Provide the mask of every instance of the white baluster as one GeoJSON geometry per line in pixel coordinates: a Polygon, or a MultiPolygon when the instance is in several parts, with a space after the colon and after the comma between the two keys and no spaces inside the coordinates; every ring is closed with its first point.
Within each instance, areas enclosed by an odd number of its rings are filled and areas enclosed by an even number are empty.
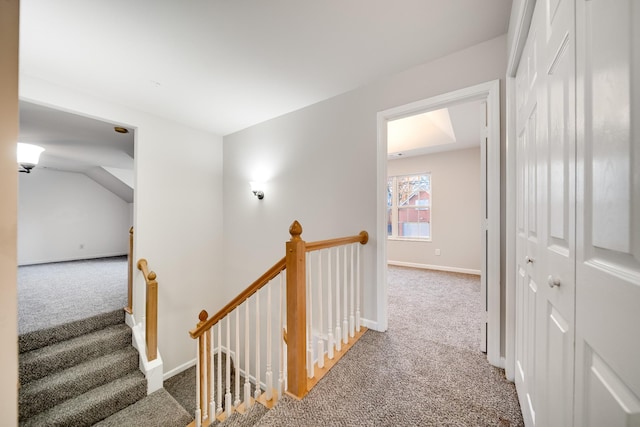
{"type": "Polygon", "coordinates": [[[327,256],[328,265],[327,272],[328,270],[327,279],[328,284],[327,287],[327,308],[328,314],[327,319],[328,323],[327,330],[327,355],[329,359],[334,359],[334,337],[333,333],[332,300],[332,284],[331,277],[332,279],[331,260],[331,250],[329,247],[328,252],[328,258],[327,256]]]}
{"type": "Polygon", "coordinates": [[[209,386],[209,419],[212,420],[214,416],[215,412],[215,374],[214,370],[215,346],[214,348],[215,330],[213,326],[209,331],[208,340],[208,346],[210,359],[209,360],[209,366],[211,371],[209,376],[207,377],[211,379],[209,386]]]}
{"type": "Polygon", "coordinates": [[[307,310],[309,315],[307,319],[307,372],[308,378],[314,378],[314,372],[313,351],[312,347],[313,335],[313,306],[311,270],[311,258],[309,255],[306,259],[306,263],[307,293],[306,291],[307,299],[307,310]]]}
{"type": "Polygon", "coordinates": [[[350,337],[354,337],[355,333],[354,303],[354,266],[355,268],[354,261],[354,249],[353,244],[350,247],[350,279],[349,283],[350,287],[350,298],[349,335],[350,337]]]}
{"type": "Polygon", "coordinates": [[[335,341],[335,347],[336,351],[341,351],[341,340],[342,334],[340,324],[340,258],[339,256],[340,252],[340,248],[336,246],[336,288],[335,286],[336,294],[336,303],[335,307],[336,311],[335,341]]]}
{"type": "Polygon", "coordinates": [[[195,418],[196,426],[199,427],[201,426],[202,418],[200,396],[200,386],[201,388],[200,379],[200,368],[201,364],[200,355],[200,337],[196,342],[196,351],[197,355],[196,362],[196,403],[195,418]]]}
{"type": "Polygon", "coordinates": [[[360,278],[360,245],[358,242],[356,245],[357,250],[356,253],[356,273],[357,271],[356,278],[357,276],[356,285],[356,315],[355,313],[356,321],[356,332],[360,332],[361,328],[360,305],[360,285],[361,287],[360,278]]]}
{"type": "Polygon", "coordinates": [[[249,314],[250,306],[250,301],[248,298],[245,302],[245,372],[244,395],[244,403],[247,410],[251,407],[251,387],[249,378],[250,374],[250,312],[249,314]]]}
{"type": "Polygon", "coordinates": [[[232,405],[231,382],[231,368],[230,345],[230,326],[231,316],[226,316],[226,359],[225,382],[225,413],[228,418],[232,413],[232,405]]]}
{"type": "Polygon", "coordinates": [[[344,250],[344,259],[343,270],[344,274],[343,279],[343,328],[342,332],[343,336],[343,343],[346,344],[348,343],[348,311],[348,295],[347,264],[347,248],[345,245],[344,250]]]}
{"type": "Polygon", "coordinates": [[[235,371],[234,390],[235,394],[234,407],[238,407],[241,403],[240,396],[240,325],[239,308],[235,308],[235,320],[236,324],[235,331],[235,352],[236,356],[235,371]]]}
{"type": "Polygon", "coordinates": [[[280,273],[280,279],[279,290],[280,294],[279,301],[279,318],[278,327],[280,331],[280,335],[279,346],[280,349],[279,354],[279,368],[278,391],[278,396],[283,396],[285,388],[284,385],[284,340],[283,333],[284,329],[283,318],[283,310],[286,305],[285,299],[284,280],[284,273],[280,273]]]}
{"type": "Polygon", "coordinates": [[[268,282],[267,287],[267,347],[267,353],[266,355],[267,359],[265,377],[265,382],[266,386],[265,397],[266,401],[270,401],[273,397],[272,392],[273,385],[272,374],[272,356],[271,317],[272,313],[271,300],[271,292],[272,284],[268,282]]]}
{"type": "Polygon", "coordinates": [[[222,405],[223,400],[222,391],[222,320],[217,323],[218,329],[218,350],[217,379],[217,391],[218,401],[216,414],[220,414],[223,410],[222,405]]]}
{"type": "Polygon", "coordinates": [[[207,334],[206,332],[201,335],[200,339],[202,339],[203,347],[203,356],[200,361],[200,368],[202,371],[202,375],[203,377],[199,387],[202,389],[202,398],[200,404],[201,412],[203,421],[208,417],[208,406],[207,408],[208,395],[207,393],[209,385],[207,380],[208,376],[206,358],[206,351],[208,343],[206,338],[207,334]]]}
{"type": "Polygon", "coordinates": [[[317,360],[317,364],[319,368],[324,368],[324,354],[323,323],[323,311],[322,288],[322,251],[318,251],[318,282],[317,286],[318,290],[318,316],[319,320],[318,331],[318,341],[317,360]]]}
{"type": "Polygon", "coordinates": [[[255,295],[256,301],[256,364],[256,370],[254,398],[257,400],[261,394],[260,381],[260,319],[259,296],[259,291],[257,291],[255,295]]]}

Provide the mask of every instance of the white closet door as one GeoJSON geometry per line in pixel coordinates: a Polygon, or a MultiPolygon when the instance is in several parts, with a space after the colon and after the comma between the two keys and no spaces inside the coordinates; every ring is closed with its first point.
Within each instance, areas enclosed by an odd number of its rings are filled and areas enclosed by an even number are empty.
{"type": "Polygon", "coordinates": [[[636,0],[577,0],[577,21],[579,41],[577,52],[578,83],[577,198],[576,380],[575,426],[640,426],[640,3],[636,0]]]}
{"type": "Polygon", "coordinates": [[[572,424],[573,393],[575,270],[575,42],[573,0],[538,1],[516,79],[517,125],[518,136],[516,153],[518,174],[517,191],[517,264],[518,277],[516,285],[516,383],[526,425],[553,425],[568,426],[572,424]]]}
{"type": "MultiPolygon", "coordinates": [[[[538,211],[537,154],[538,102],[537,89],[538,85],[539,41],[534,24],[527,40],[516,76],[516,128],[517,132],[516,151],[517,175],[516,204],[516,225],[517,229],[516,246],[516,269],[517,273],[516,290],[516,316],[515,381],[524,418],[527,425],[536,425],[537,396],[535,383],[536,373],[535,359],[536,337],[536,323],[539,285],[535,269],[538,256],[538,246],[539,218],[538,211]]],[[[534,16],[534,22],[538,19],[534,16]]]]}
{"type": "Polygon", "coordinates": [[[540,43],[541,54],[539,102],[539,170],[541,228],[539,242],[539,259],[537,265],[539,285],[539,298],[538,345],[536,349],[538,400],[538,426],[571,426],[573,422],[574,347],[575,327],[575,169],[576,160],[575,109],[575,0],[546,0],[538,3],[542,10],[538,27],[543,36],[540,43]]]}

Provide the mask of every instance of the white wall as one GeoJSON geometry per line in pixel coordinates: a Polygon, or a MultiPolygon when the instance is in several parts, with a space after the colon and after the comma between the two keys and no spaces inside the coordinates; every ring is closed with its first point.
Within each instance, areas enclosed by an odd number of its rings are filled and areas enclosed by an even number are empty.
{"type": "Polygon", "coordinates": [[[358,89],[227,136],[224,140],[224,207],[225,281],[229,287],[223,293],[227,299],[249,284],[284,254],[284,242],[289,239],[288,228],[294,219],[299,220],[304,228],[302,237],[308,241],[354,234],[365,228],[370,234],[370,243],[363,247],[365,296],[363,302],[365,318],[376,321],[376,264],[376,244],[383,231],[376,230],[376,206],[377,112],[401,105],[503,77],[506,63],[506,35],[394,75],[358,89]],[[266,180],[265,199],[259,202],[250,192],[248,182],[257,178],[266,180]]]}
{"type": "Polygon", "coordinates": [[[0,143],[0,195],[2,206],[0,210],[0,414],[2,426],[16,426],[18,418],[17,399],[18,390],[17,307],[16,267],[17,259],[17,180],[16,147],[18,132],[18,62],[19,2],[14,0],[0,2],[0,67],[0,143]]]}
{"type": "Polygon", "coordinates": [[[50,169],[35,168],[30,174],[19,174],[18,231],[18,265],[122,255],[128,253],[128,244],[130,223],[129,204],[85,175],[80,173],[58,171],[50,169]]]}
{"type": "Polygon", "coordinates": [[[432,238],[430,242],[406,241],[395,239],[387,241],[387,256],[390,263],[413,265],[417,267],[440,268],[447,270],[479,274],[481,261],[481,228],[480,148],[475,148],[390,160],[387,167],[388,176],[406,175],[427,172],[431,173],[431,224],[432,238]],[[434,255],[436,248],[441,250],[441,256],[434,255]]]}
{"type": "MultiPolygon", "coordinates": [[[[136,129],[135,152],[134,250],[136,259],[147,258],[151,269],[157,273],[159,284],[159,346],[164,362],[164,372],[170,371],[195,358],[195,344],[187,332],[196,325],[198,312],[203,308],[212,306],[217,301],[218,289],[223,287],[222,276],[222,138],[218,136],[122,106],[110,103],[27,76],[20,75],[20,97],[29,101],[107,121],[136,129]]],[[[140,273],[135,271],[134,310],[137,321],[144,312],[143,281],[140,273]]]]}

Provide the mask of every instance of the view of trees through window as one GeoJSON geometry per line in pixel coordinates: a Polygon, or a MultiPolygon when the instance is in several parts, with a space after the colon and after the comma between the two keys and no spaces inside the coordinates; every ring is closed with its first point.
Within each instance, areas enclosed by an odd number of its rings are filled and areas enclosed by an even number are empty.
{"type": "Polygon", "coordinates": [[[431,178],[429,173],[423,174],[388,177],[387,188],[387,198],[388,236],[396,238],[410,238],[431,239],[431,178]]]}

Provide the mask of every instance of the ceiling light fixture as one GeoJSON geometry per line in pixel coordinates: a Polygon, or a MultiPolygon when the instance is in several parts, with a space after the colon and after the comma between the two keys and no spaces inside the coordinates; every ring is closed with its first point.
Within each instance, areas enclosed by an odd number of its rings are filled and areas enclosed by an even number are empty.
{"type": "Polygon", "coordinates": [[[19,172],[30,173],[33,168],[38,164],[40,155],[45,149],[39,146],[19,142],[17,145],[17,161],[20,167],[19,172]]]}
{"type": "Polygon", "coordinates": [[[126,128],[118,126],[115,126],[114,129],[114,131],[118,133],[125,134],[129,133],[129,130],[126,128]]]}

